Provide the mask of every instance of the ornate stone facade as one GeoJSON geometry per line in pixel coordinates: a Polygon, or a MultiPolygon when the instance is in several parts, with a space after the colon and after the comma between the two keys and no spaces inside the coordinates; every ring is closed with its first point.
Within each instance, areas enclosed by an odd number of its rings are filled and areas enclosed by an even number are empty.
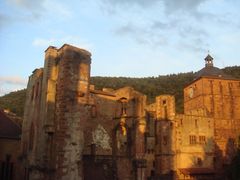
{"type": "MultiPolygon", "coordinates": [[[[37,180],[43,179],[50,180],[55,179],[68,180],[83,179],[87,180],[96,179],[102,180],[110,179],[129,180],[135,179],[139,180],[155,178],[185,179],[203,176],[211,179],[215,175],[214,169],[220,168],[224,158],[232,158],[225,153],[221,154],[222,159],[217,159],[219,153],[227,150],[225,146],[230,138],[233,146],[238,134],[237,129],[239,122],[239,99],[240,89],[239,85],[240,81],[208,77],[201,76],[184,89],[185,106],[185,114],[175,114],[175,97],[168,95],[161,95],[157,97],[155,103],[146,105],[146,96],[130,87],[126,87],[116,90],[106,88],[97,91],[90,83],[91,55],[88,51],[65,44],[59,49],[51,46],[46,50],[44,68],[34,70],[28,81],[22,137],[22,162],[25,169],[25,178],[37,180]],[[222,94],[218,95],[213,94],[220,82],[222,83],[222,94]],[[229,95],[225,95],[225,83],[231,83],[232,90],[226,90],[229,95]],[[201,85],[206,82],[215,82],[209,85],[201,85]],[[224,106],[220,103],[225,101],[224,106]],[[226,130],[227,134],[222,133],[226,130]]],[[[234,155],[234,147],[229,151],[231,156],[234,155]]]]}

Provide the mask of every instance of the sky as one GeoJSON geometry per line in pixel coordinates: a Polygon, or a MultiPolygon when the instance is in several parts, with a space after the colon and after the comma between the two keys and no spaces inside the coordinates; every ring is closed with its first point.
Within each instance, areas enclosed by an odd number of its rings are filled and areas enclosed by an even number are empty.
{"type": "Polygon", "coordinates": [[[25,88],[29,77],[34,69],[43,67],[44,61],[44,51],[51,45],[59,48],[66,43],[88,50],[92,55],[91,76],[99,76],[148,77],[185,72],[197,71],[204,66],[204,59],[209,52],[214,59],[214,65],[220,68],[230,66],[239,65],[240,39],[240,0],[234,0],[67,0],[0,0],[0,96],[13,91],[25,88]]]}

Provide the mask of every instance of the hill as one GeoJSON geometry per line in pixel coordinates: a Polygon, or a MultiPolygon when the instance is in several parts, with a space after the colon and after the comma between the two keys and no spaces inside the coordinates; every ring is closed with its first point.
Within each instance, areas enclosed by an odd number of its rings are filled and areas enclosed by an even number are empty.
{"type": "Polygon", "coordinates": [[[22,90],[11,92],[10,93],[5,95],[1,97],[0,98],[0,109],[7,109],[11,111],[11,112],[16,114],[17,116],[22,117],[23,117],[24,109],[25,100],[26,96],[26,89],[22,89],[22,90]]]}
{"type": "MultiPolygon", "coordinates": [[[[189,72],[185,73],[173,74],[164,76],[152,77],[141,78],[119,77],[91,77],[91,83],[94,84],[96,89],[101,89],[104,87],[116,89],[126,86],[130,86],[148,96],[148,101],[149,103],[153,102],[155,97],[161,94],[170,94],[175,96],[176,102],[176,110],[179,114],[183,112],[183,88],[194,79],[194,72],[189,72]]],[[[7,109],[15,113],[22,118],[23,115],[26,89],[23,90],[12,92],[4,96],[0,97],[0,108],[7,109]]],[[[227,67],[223,69],[224,72],[236,78],[240,78],[240,66],[234,66],[232,67],[227,67]]]]}

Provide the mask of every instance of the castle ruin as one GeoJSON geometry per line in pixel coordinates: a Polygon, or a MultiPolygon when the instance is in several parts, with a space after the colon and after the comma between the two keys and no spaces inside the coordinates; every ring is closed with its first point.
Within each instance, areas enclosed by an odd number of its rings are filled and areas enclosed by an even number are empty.
{"type": "Polygon", "coordinates": [[[96,180],[136,180],[159,179],[212,179],[221,177],[222,169],[230,163],[235,153],[240,133],[240,80],[227,76],[219,69],[213,66],[213,59],[209,54],[205,59],[205,67],[196,74],[196,79],[184,88],[184,114],[175,114],[175,98],[170,95],[159,95],[153,104],[147,104],[147,97],[143,94],[130,87],[125,87],[116,90],[107,88],[100,90],[95,89],[94,85],[90,84],[91,52],[66,44],[59,48],[51,46],[45,51],[45,60],[44,67],[33,71],[28,83],[22,134],[21,147],[22,152],[21,156],[25,174],[25,179],[38,180],[96,180]]]}

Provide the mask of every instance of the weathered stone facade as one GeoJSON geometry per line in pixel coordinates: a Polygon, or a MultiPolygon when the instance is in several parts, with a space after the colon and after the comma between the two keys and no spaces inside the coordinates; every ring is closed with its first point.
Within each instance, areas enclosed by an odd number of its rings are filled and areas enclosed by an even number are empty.
{"type": "MultiPolygon", "coordinates": [[[[175,114],[175,97],[168,95],[161,95],[156,98],[156,103],[146,105],[146,96],[130,87],[126,87],[116,90],[106,88],[97,91],[90,83],[91,55],[88,51],[65,44],[59,49],[51,46],[46,50],[44,68],[34,70],[28,82],[22,137],[22,161],[25,171],[26,178],[37,180],[44,179],[74,180],[83,179],[87,180],[96,179],[117,179],[121,180],[158,178],[185,179],[196,177],[203,174],[210,178],[214,176],[214,169],[219,168],[224,158],[232,159],[222,152],[228,149],[224,148],[230,137],[232,146],[238,134],[239,116],[239,85],[240,81],[217,78],[200,77],[184,89],[185,106],[185,114],[175,114]],[[211,81],[217,84],[222,83],[225,89],[225,83],[232,83],[232,90],[227,90],[223,90],[221,95],[212,95],[217,87],[211,84],[210,88],[201,84],[211,81]],[[192,87],[196,88],[189,99],[187,94],[192,87]],[[221,150],[221,163],[216,158],[221,150]],[[224,137],[222,132],[226,130],[228,132],[224,137]],[[224,102],[224,108],[219,102],[224,102]]],[[[234,151],[227,150],[230,156],[234,155],[234,151]]]]}

